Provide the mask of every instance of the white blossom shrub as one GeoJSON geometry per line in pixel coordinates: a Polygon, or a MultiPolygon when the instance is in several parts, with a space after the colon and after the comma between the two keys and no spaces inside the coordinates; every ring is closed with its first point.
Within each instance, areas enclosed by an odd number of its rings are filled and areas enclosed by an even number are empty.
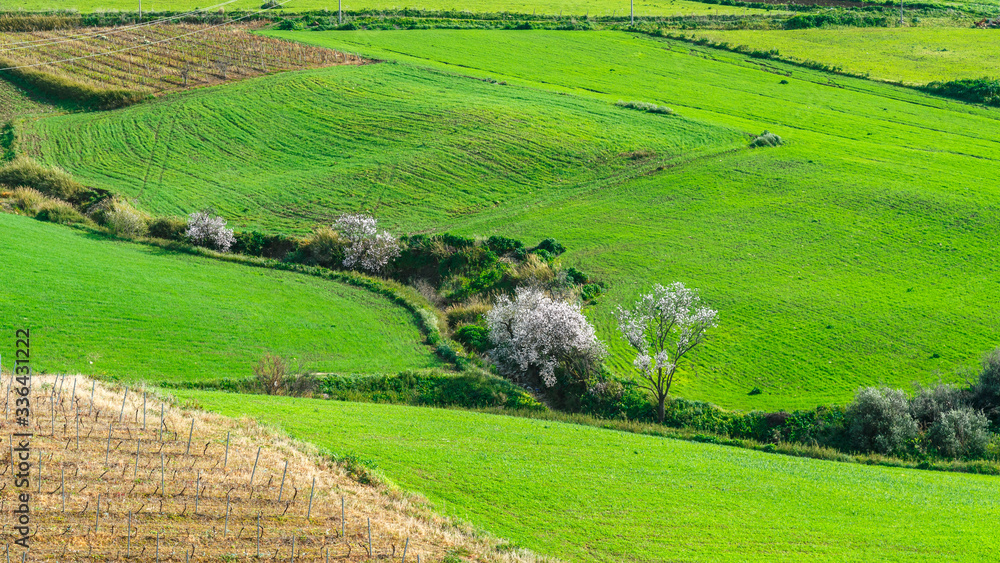
{"type": "Polygon", "coordinates": [[[201,211],[190,214],[186,234],[193,244],[218,250],[222,252],[228,252],[235,240],[233,229],[226,228],[226,221],[221,217],[215,215],[208,211],[201,211]]]}
{"type": "Polygon", "coordinates": [[[650,293],[641,296],[629,310],[618,306],[617,316],[620,333],[636,351],[633,364],[640,374],[640,385],[654,395],[658,403],[658,421],[663,422],[665,412],[665,402],[679,363],[689,352],[703,341],[707,330],[716,326],[717,311],[700,305],[700,298],[696,290],[687,288],[680,282],[676,282],[667,287],[657,284],[650,293]]]}
{"type": "Polygon", "coordinates": [[[345,248],[343,264],[346,268],[359,269],[373,273],[379,273],[383,271],[390,261],[400,255],[400,245],[397,239],[386,231],[377,229],[377,220],[369,215],[359,214],[344,214],[334,224],[334,228],[338,230],[348,243],[345,248]]]}
{"type": "Polygon", "coordinates": [[[605,346],[596,336],[595,330],[583,314],[579,306],[550,298],[540,288],[517,288],[514,299],[507,296],[500,297],[493,308],[485,317],[492,347],[490,358],[502,375],[517,382],[533,386],[540,383],[549,389],[557,384],[557,371],[561,370],[575,380],[586,380],[599,366],[606,354],[605,346]]]}

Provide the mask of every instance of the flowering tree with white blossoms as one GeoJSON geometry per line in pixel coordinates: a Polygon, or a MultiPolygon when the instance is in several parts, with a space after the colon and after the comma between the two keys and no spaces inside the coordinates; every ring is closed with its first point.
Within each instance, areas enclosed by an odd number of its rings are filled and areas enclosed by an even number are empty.
{"type": "Polygon", "coordinates": [[[334,224],[334,228],[338,230],[348,241],[345,251],[344,266],[348,268],[359,268],[374,273],[380,273],[389,262],[400,254],[400,246],[398,240],[392,235],[386,231],[377,229],[377,220],[369,215],[359,214],[344,214],[334,224]]]}
{"type": "Polygon", "coordinates": [[[206,210],[190,214],[186,235],[196,246],[213,247],[222,252],[228,252],[235,240],[233,229],[226,228],[226,220],[206,210]]]}
{"type": "Polygon", "coordinates": [[[640,386],[652,393],[657,398],[659,422],[663,422],[665,414],[665,404],[678,364],[685,355],[704,340],[706,330],[716,326],[717,311],[701,305],[697,290],[686,288],[682,282],[676,282],[667,287],[656,284],[652,292],[641,296],[631,309],[617,308],[617,318],[621,334],[637,352],[633,364],[641,376],[640,386]]]}
{"type": "Polygon", "coordinates": [[[500,297],[493,308],[486,316],[490,342],[494,347],[489,356],[501,373],[512,380],[534,386],[540,381],[547,389],[557,385],[557,369],[561,369],[576,381],[586,381],[606,354],[604,345],[596,336],[595,330],[582,313],[579,306],[550,298],[541,289],[518,287],[513,299],[507,296],[500,297]]]}

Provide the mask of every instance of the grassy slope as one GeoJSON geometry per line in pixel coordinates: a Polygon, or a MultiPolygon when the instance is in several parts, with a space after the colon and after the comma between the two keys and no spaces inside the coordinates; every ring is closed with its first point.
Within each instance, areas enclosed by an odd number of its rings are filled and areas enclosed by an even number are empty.
{"type": "MultiPolygon", "coordinates": [[[[683,374],[677,392],[740,407],[787,408],[847,399],[858,385],[883,382],[900,386],[951,376],[956,365],[970,364],[996,343],[1000,289],[996,282],[990,242],[1000,220],[992,171],[1000,157],[1000,113],[888,86],[769,63],[677,42],[613,33],[509,33],[443,32],[285,34],[301,40],[360,49],[374,54],[603,100],[636,99],[670,105],[686,116],[750,131],[773,130],[791,142],[778,150],[748,151],[699,161],[613,189],[587,194],[563,206],[526,210],[517,218],[486,213],[468,219],[461,231],[485,234],[500,231],[530,238],[545,232],[561,238],[574,251],[568,259],[613,281],[613,290],[595,315],[605,337],[614,339],[609,305],[628,299],[649,282],[679,279],[704,289],[707,299],[722,310],[722,326],[700,356],[701,371],[683,374]],[[766,393],[750,398],[746,392],[756,384],[766,393]]],[[[619,342],[616,365],[629,369],[619,342]]]]}
{"type": "Polygon", "coordinates": [[[303,232],[347,209],[368,210],[405,228],[441,230],[456,217],[504,205],[550,202],[620,177],[642,173],[660,164],[739,146],[738,132],[662,116],[655,117],[597,102],[493,84],[447,74],[420,71],[401,65],[382,64],[324,69],[244,81],[224,88],[207,88],[114,112],[59,116],[30,124],[23,145],[83,179],[137,198],[142,206],[159,213],[185,213],[208,205],[216,208],[225,216],[256,228],[303,232]],[[620,154],[638,149],[656,150],[662,157],[659,162],[637,161],[620,154]]]}
{"type": "Polygon", "coordinates": [[[436,365],[437,359],[418,341],[422,338],[408,313],[363,290],[306,276],[236,265],[130,244],[106,242],[76,230],[0,213],[0,262],[5,266],[0,271],[0,330],[11,335],[16,328],[31,328],[35,371],[78,371],[153,380],[188,381],[209,373],[214,377],[245,377],[266,350],[301,359],[306,366],[325,371],[370,372],[436,365]]]}
{"type": "Polygon", "coordinates": [[[43,113],[51,110],[51,107],[35,101],[30,98],[21,90],[7,81],[0,78],[0,125],[20,115],[43,113]]]}
{"type": "MultiPolygon", "coordinates": [[[[390,11],[407,7],[415,9],[468,11],[473,12],[508,12],[528,14],[564,15],[625,16],[629,14],[629,2],[609,0],[466,0],[461,2],[450,0],[421,0],[414,2],[402,2],[398,0],[344,0],[342,4],[343,10],[385,10],[390,11]]],[[[687,0],[636,0],[634,4],[635,14],[639,16],[659,15],[663,16],[760,13],[768,13],[764,10],[709,5],[687,0]]],[[[8,0],[0,7],[4,10],[34,10],[73,9],[85,12],[104,10],[137,10],[137,2],[129,0],[8,0]]],[[[193,0],[148,0],[144,4],[144,10],[192,10],[207,4],[193,0]]],[[[337,10],[338,2],[329,0],[293,0],[284,5],[286,12],[318,10],[337,10]]],[[[226,9],[258,10],[263,3],[258,0],[237,0],[226,9]]]]}
{"type": "Polygon", "coordinates": [[[780,31],[702,31],[695,33],[696,37],[706,37],[714,42],[748,46],[760,50],[778,50],[782,56],[801,61],[815,61],[832,66],[838,66],[848,72],[868,75],[875,79],[915,84],[985,76],[999,76],[989,29],[913,27],[909,28],[870,29],[853,28],[780,31]]]}
{"type": "Polygon", "coordinates": [[[230,200],[227,214],[267,204],[291,209],[277,221],[258,211],[243,213],[245,223],[306,228],[316,217],[304,209],[372,209],[399,230],[451,228],[478,235],[501,233],[529,240],[555,235],[572,249],[566,261],[598,274],[613,285],[592,316],[617,353],[612,363],[626,373],[631,363],[611,324],[611,310],[654,281],[681,280],[705,290],[705,297],[722,311],[722,325],[696,359],[701,368],[680,374],[676,393],[742,408],[794,408],[847,400],[859,385],[881,382],[901,386],[948,377],[996,344],[1000,289],[995,280],[991,241],[1000,221],[992,172],[1000,155],[1000,122],[995,111],[942,100],[899,88],[769,63],[680,43],[608,32],[421,32],[283,33],[279,35],[574,95],[556,96],[415,70],[404,65],[328,70],[269,78],[218,91],[204,90],[119,112],[41,120],[34,138],[43,154],[89,180],[100,180],[135,196],[140,188],[132,176],[152,178],[141,199],[160,211],[173,209],[166,202],[191,198],[195,205],[230,200]],[[672,155],[677,142],[725,143],[725,129],[706,129],[697,123],[609,108],[619,98],[670,104],[687,117],[747,131],[773,130],[790,141],[785,148],[717,154],[622,185],[592,182],[622,165],[613,158],[619,151],[650,147],[672,155]],[[179,118],[146,171],[144,167],[158,122],[179,118]],[[175,149],[161,190],[158,179],[167,144],[175,149]],[[194,120],[211,108],[223,121],[194,120]],[[284,111],[260,121],[280,101],[284,111]],[[765,393],[747,396],[755,385],[765,393]]]}
{"type": "Polygon", "coordinates": [[[387,476],[405,488],[425,493],[439,508],[536,551],[574,561],[790,561],[815,560],[914,561],[985,560],[991,557],[998,536],[992,523],[1000,514],[995,495],[995,478],[843,464],[769,454],[549,422],[434,409],[200,392],[177,393],[224,414],[248,414],[279,425],[292,435],[338,452],[374,458],[387,476]]]}

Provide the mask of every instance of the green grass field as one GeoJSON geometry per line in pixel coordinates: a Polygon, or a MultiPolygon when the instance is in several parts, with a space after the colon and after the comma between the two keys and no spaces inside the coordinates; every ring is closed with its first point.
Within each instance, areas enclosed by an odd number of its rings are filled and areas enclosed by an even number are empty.
{"type": "Polygon", "coordinates": [[[447,229],[472,235],[505,234],[532,242],[552,235],[571,248],[563,260],[610,282],[610,291],[590,314],[615,353],[611,365],[628,374],[631,362],[612,325],[612,310],[655,282],[681,281],[702,289],[706,300],[721,311],[720,326],[675,383],[674,393],[739,408],[788,409],[849,400],[858,386],[882,383],[907,387],[914,381],[956,380],[955,368],[972,365],[997,342],[999,286],[994,279],[993,239],[1000,220],[992,175],[1000,156],[998,112],[924,95],[911,90],[805,70],[677,42],[611,32],[420,31],[274,34],[397,60],[399,64],[290,74],[174,96],[119,112],[49,118],[22,125],[26,146],[84,179],[134,196],[154,211],[170,212],[214,204],[241,224],[300,230],[341,210],[370,209],[398,232],[447,229]],[[733,130],[758,133],[769,128],[789,141],[780,149],[720,151],[734,146],[733,130]],[[654,102],[678,109],[681,120],[611,107],[619,99],[654,102]],[[649,148],[682,165],[663,169],[618,157],[620,152],[649,148]],[[451,73],[506,80],[510,87],[455,77],[451,73]],[[285,210],[275,218],[258,207],[285,210]],[[748,397],[753,386],[765,393],[748,397]]]}
{"type": "Polygon", "coordinates": [[[698,31],[694,36],[707,38],[714,42],[748,46],[760,50],[778,50],[783,57],[799,61],[814,61],[833,66],[841,67],[844,71],[860,75],[867,74],[874,79],[915,84],[986,76],[999,77],[1000,71],[996,65],[991,30],[959,28],[913,27],[880,29],[856,28],[821,29],[778,31],[698,31]]]}
{"type": "Polygon", "coordinates": [[[420,342],[421,336],[408,312],[366,291],[319,278],[238,265],[131,244],[104,241],[95,235],[14,215],[0,214],[3,243],[0,247],[0,329],[11,336],[19,327],[32,330],[32,365],[37,372],[80,372],[154,381],[190,381],[207,377],[249,377],[256,362],[266,351],[301,360],[304,366],[320,371],[377,372],[438,365],[436,357],[420,342]]]}
{"type": "Polygon", "coordinates": [[[286,398],[182,391],[176,397],[194,400],[206,409],[233,416],[249,415],[286,429],[289,434],[341,454],[352,453],[375,461],[379,469],[403,488],[425,494],[438,509],[540,553],[572,561],[980,561],[991,560],[998,537],[994,523],[1000,512],[995,493],[996,478],[819,461],[550,422],[447,410],[286,398]]]}
{"type": "Polygon", "coordinates": [[[504,80],[514,84],[603,100],[636,99],[674,106],[681,115],[754,133],[769,128],[790,142],[777,150],[743,151],[700,160],[615,187],[580,195],[563,205],[528,209],[516,216],[485,213],[456,222],[458,230],[471,234],[505,233],[531,239],[547,232],[572,248],[567,261],[610,280],[613,288],[593,314],[603,336],[617,343],[615,365],[623,372],[630,368],[610,319],[614,304],[628,300],[651,282],[681,280],[703,289],[706,299],[721,310],[721,327],[677,385],[678,394],[744,408],[791,408],[848,400],[858,385],[882,383],[908,387],[911,382],[953,378],[956,366],[974,364],[982,353],[995,346],[1000,288],[992,281],[991,234],[999,222],[991,173],[1000,156],[998,112],[949,101],[901,88],[796,68],[676,42],[609,32],[427,32],[284,33],[285,37],[355,49],[406,62],[504,80]],[[746,396],[755,385],[765,390],[761,396],[746,396]]]}
{"type": "Polygon", "coordinates": [[[138,199],[140,205],[159,214],[179,214],[210,205],[242,226],[274,230],[305,232],[347,210],[366,210],[408,229],[443,230],[460,217],[499,207],[513,209],[578,195],[581,191],[648,172],[655,167],[730,149],[742,143],[738,131],[617,108],[607,103],[553,95],[397,65],[380,64],[361,67],[337,67],[244,81],[224,88],[207,88],[114,112],[66,115],[29,123],[21,146],[42,160],[63,166],[83,180],[138,199]],[[658,158],[636,160],[625,154],[638,150],[656,151],[658,158]]]}
{"type": "MultiPolygon", "coordinates": [[[[630,7],[628,0],[469,0],[462,2],[451,0],[422,0],[412,1],[390,0],[346,0],[341,3],[344,10],[360,11],[364,10],[391,11],[405,8],[429,10],[451,10],[481,13],[506,12],[526,14],[555,15],[628,16],[630,7]]],[[[710,15],[715,14],[764,14],[772,11],[707,4],[688,0],[635,0],[634,7],[636,16],[710,15]]],[[[18,11],[75,10],[83,12],[106,10],[138,10],[138,0],[9,0],[0,6],[0,10],[18,11]]],[[[206,3],[193,0],[146,0],[143,4],[144,11],[186,11],[205,7],[206,3]]],[[[292,0],[283,5],[283,11],[292,13],[301,11],[326,10],[336,11],[339,3],[329,0],[292,0]]],[[[226,6],[227,10],[258,10],[264,2],[257,0],[238,0],[226,6]]]]}

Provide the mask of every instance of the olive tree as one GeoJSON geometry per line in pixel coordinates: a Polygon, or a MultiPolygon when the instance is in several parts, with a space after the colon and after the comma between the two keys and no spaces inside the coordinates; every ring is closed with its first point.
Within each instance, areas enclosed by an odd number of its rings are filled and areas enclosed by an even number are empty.
{"type": "Polygon", "coordinates": [[[517,382],[533,386],[555,387],[558,381],[557,374],[563,374],[575,382],[586,381],[598,368],[606,353],[604,345],[596,336],[595,330],[583,314],[579,306],[549,297],[540,288],[517,288],[514,298],[501,296],[486,317],[489,339],[493,347],[489,357],[501,374],[517,382]]]}
{"type": "Polygon", "coordinates": [[[667,287],[656,284],[651,293],[642,295],[629,310],[619,306],[617,310],[617,319],[620,332],[636,352],[633,364],[640,376],[639,385],[650,392],[658,402],[658,419],[662,424],[665,414],[665,402],[678,366],[683,358],[704,340],[707,330],[716,326],[717,311],[701,305],[697,290],[685,287],[682,282],[676,282],[667,287]]]}
{"type": "Polygon", "coordinates": [[[903,390],[881,387],[868,387],[859,389],[854,400],[847,409],[847,417],[850,422],[850,434],[854,447],[862,451],[873,451],[884,454],[904,454],[919,434],[917,421],[910,415],[910,404],[903,390]]]}
{"type": "Polygon", "coordinates": [[[398,240],[392,235],[386,231],[377,229],[377,221],[374,217],[363,214],[344,214],[334,224],[334,228],[338,230],[347,241],[344,251],[343,265],[347,268],[358,268],[373,273],[379,273],[383,271],[390,261],[400,255],[400,245],[398,240]]]}

